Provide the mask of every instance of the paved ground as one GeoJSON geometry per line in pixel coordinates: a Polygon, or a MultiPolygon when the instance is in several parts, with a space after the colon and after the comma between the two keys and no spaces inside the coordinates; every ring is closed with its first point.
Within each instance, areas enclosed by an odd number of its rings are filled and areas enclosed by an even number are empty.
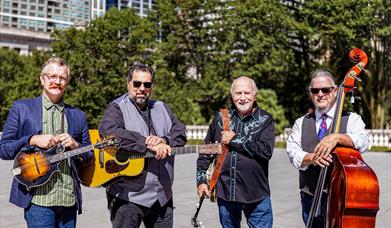
{"type": "MultiPolygon", "coordinates": [[[[272,195],[272,201],[274,217],[274,227],[281,228],[290,227],[303,227],[300,216],[300,207],[298,195],[298,171],[291,166],[287,158],[285,151],[281,149],[275,149],[273,157],[270,164],[270,180],[272,195]]],[[[174,218],[174,227],[178,228],[187,227],[191,227],[190,220],[194,213],[196,204],[198,200],[195,194],[195,179],[194,175],[196,154],[189,155],[176,156],[174,191],[174,203],[176,208],[174,218]]],[[[377,214],[376,227],[381,228],[390,227],[391,221],[391,153],[368,153],[364,155],[365,161],[373,168],[377,175],[380,183],[380,210],[377,214]]],[[[84,213],[78,217],[78,227],[90,227],[99,228],[110,227],[108,212],[106,208],[106,203],[104,189],[100,188],[83,188],[84,206],[83,204],[84,213]]],[[[9,191],[11,180],[10,169],[11,165],[11,161],[0,161],[0,227],[10,227],[15,228],[26,227],[23,216],[23,210],[9,203],[8,204],[9,191]]],[[[210,228],[219,227],[218,217],[216,204],[205,201],[199,216],[206,228],[210,228]]],[[[243,227],[247,227],[243,220],[243,227]]]]}

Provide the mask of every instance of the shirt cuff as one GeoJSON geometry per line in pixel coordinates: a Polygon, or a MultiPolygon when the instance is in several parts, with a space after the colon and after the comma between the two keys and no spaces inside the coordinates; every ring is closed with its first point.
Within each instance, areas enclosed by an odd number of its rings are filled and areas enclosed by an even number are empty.
{"type": "Polygon", "coordinates": [[[297,162],[297,165],[298,169],[303,171],[307,170],[309,165],[305,166],[302,166],[303,161],[305,156],[310,153],[306,152],[303,152],[303,153],[298,154],[297,159],[295,162],[297,162]]]}

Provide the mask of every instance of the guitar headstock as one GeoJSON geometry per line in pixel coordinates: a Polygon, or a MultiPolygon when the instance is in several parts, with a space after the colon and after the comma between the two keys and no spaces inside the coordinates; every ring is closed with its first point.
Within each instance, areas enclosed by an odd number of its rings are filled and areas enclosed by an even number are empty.
{"type": "Polygon", "coordinates": [[[201,154],[209,155],[216,154],[221,154],[222,152],[222,147],[220,143],[215,143],[213,144],[206,144],[200,145],[198,149],[199,149],[198,153],[201,154]]]}
{"type": "Polygon", "coordinates": [[[112,136],[107,136],[102,140],[97,142],[94,146],[94,148],[100,149],[107,148],[119,149],[120,147],[120,142],[119,138],[112,136]]]}

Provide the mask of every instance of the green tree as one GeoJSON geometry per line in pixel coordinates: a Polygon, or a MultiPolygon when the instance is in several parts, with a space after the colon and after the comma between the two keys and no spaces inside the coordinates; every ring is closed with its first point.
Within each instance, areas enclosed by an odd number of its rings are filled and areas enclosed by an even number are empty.
{"type": "Polygon", "coordinates": [[[156,54],[164,61],[168,72],[172,72],[175,78],[184,82],[197,89],[195,92],[188,93],[193,101],[199,104],[204,121],[209,122],[214,112],[229,102],[230,97],[229,90],[231,82],[236,78],[243,75],[252,77],[256,83],[275,90],[281,88],[295,67],[293,52],[289,49],[290,39],[286,36],[292,25],[292,18],[285,7],[281,5],[280,1],[265,1],[255,0],[243,2],[239,1],[200,1],[196,0],[182,1],[163,0],[158,2],[156,13],[150,18],[160,25],[162,39],[156,54]]]}
{"type": "Polygon", "coordinates": [[[391,2],[387,0],[376,0],[372,1],[362,0],[306,0],[296,14],[296,19],[302,22],[302,28],[298,36],[301,44],[302,51],[300,57],[304,66],[308,66],[308,72],[320,67],[330,69],[337,77],[337,82],[341,83],[344,75],[353,65],[348,59],[347,55],[352,48],[357,47],[363,49],[367,54],[369,58],[369,62],[367,66],[368,72],[359,76],[363,79],[363,83],[359,87],[359,94],[362,99],[359,105],[354,106],[356,111],[363,115],[370,128],[381,128],[385,126],[385,119],[391,114],[386,112],[385,103],[386,93],[390,85],[391,52],[390,47],[391,28],[390,23],[391,2]]]}
{"type": "Polygon", "coordinates": [[[119,11],[115,7],[106,13],[104,17],[95,20],[84,30],[77,30],[74,28],[55,32],[53,36],[55,40],[52,45],[53,52],[57,55],[67,60],[68,64],[70,65],[72,78],[68,93],[69,95],[65,98],[67,102],[85,111],[91,128],[96,128],[108,102],[128,91],[127,90],[126,81],[127,71],[131,64],[137,61],[145,62],[145,56],[148,50],[153,49],[156,41],[156,34],[155,26],[147,20],[136,15],[133,10],[129,9],[119,11]]]}
{"type": "Polygon", "coordinates": [[[270,113],[272,116],[275,122],[275,131],[276,135],[278,135],[282,133],[285,127],[287,127],[289,123],[284,114],[284,110],[282,106],[278,104],[277,93],[270,89],[261,89],[258,91],[257,98],[256,96],[258,106],[262,109],[270,113]]]}
{"type": "Polygon", "coordinates": [[[43,62],[45,57],[45,53],[36,52],[29,56],[21,56],[16,51],[10,50],[0,49],[0,120],[0,126],[3,126],[13,102],[19,99],[34,97],[41,94],[41,88],[39,79],[40,67],[43,62]]]}

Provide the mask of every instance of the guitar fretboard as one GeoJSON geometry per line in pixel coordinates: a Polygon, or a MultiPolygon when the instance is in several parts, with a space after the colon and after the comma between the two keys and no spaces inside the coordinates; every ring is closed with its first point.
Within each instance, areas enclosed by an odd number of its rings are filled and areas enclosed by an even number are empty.
{"type": "MultiPolygon", "coordinates": [[[[172,152],[171,155],[177,155],[193,153],[199,153],[199,148],[203,146],[201,145],[194,145],[194,146],[176,147],[172,148],[172,152]]],[[[145,153],[138,153],[134,152],[130,154],[130,158],[132,159],[143,158],[147,158],[154,157],[156,156],[155,152],[149,150],[145,153]]]]}

